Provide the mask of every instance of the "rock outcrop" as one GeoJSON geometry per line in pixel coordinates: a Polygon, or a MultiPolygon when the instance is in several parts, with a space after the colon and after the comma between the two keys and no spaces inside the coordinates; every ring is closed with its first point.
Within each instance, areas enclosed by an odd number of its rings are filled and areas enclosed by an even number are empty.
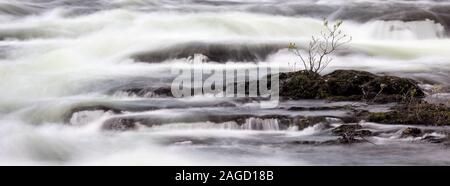
{"type": "Polygon", "coordinates": [[[438,126],[446,125],[450,125],[450,107],[442,104],[440,105],[430,104],[423,101],[418,101],[418,102],[406,104],[399,105],[391,109],[393,110],[388,112],[373,113],[369,113],[367,120],[373,122],[388,124],[409,124],[432,125],[440,125],[438,126]]]}
{"type": "Polygon", "coordinates": [[[414,80],[391,76],[379,76],[368,72],[351,70],[337,70],[335,72],[322,76],[304,71],[285,73],[279,74],[280,82],[280,95],[286,99],[322,99],[337,100],[341,101],[345,100],[358,101],[364,101],[382,103],[397,102],[409,97],[415,97],[419,98],[424,96],[423,92],[414,80]]]}

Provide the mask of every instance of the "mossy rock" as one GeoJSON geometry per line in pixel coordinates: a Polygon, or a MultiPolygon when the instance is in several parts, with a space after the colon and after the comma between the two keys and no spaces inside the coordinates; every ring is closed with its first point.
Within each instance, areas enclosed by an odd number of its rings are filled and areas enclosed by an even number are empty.
{"type": "Polygon", "coordinates": [[[413,103],[396,107],[395,107],[393,111],[382,113],[368,113],[368,120],[372,122],[382,123],[387,124],[409,124],[432,125],[440,125],[438,126],[446,125],[450,125],[450,107],[443,105],[437,105],[431,104],[424,102],[420,102],[416,103],[413,103]]]}
{"type": "Polygon", "coordinates": [[[374,97],[382,95],[398,96],[397,99],[404,97],[423,97],[424,95],[423,91],[419,88],[416,82],[410,79],[391,76],[380,76],[369,82],[363,85],[362,87],[364,91],[368,97],[374,97]]]}
{"type": "Polygon", "coordinates": [[[326,83],[325,85],[327,90],[329,94],[335,97],[346,97],[358,95],[359,96],[363,95],[362,86],[374,80],[377,76],[368,72],[351,70],[337,70],[323,77],[326,83]]]}
{"type": "Polygon", "coordinates": [[[280,82],[280,94],[283,98],[290,99],[325,99],[337,101],[368,101],[381,103],[398,102],[410,97],[419,98],[423,97],[424,94],[415,81],[405,78],[390,76],[378,76],[369,72],[352,70],[338,70],[324,76],[320,76],[319,74],[303,71],[286,73],[279,74],[280,82]]]}
{"type": "Polygon", "coordinates": [[[318,99],[326,97],[326,95],[322,89],[325,82],[318,74],[308,73],[305,71],[296,72],[280,74],[279,78],[280,80],[280,95],[285,98],[292,99],[318,99]]]}

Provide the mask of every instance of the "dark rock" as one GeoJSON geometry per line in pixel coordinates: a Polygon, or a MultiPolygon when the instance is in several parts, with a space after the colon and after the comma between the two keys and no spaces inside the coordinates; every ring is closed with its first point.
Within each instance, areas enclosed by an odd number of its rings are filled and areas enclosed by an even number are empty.
{"type": "Polygon", "coordinates": [[[326,83],[328,94],[335,96],[346,96],[344,97],[353,96],[363,96],[362,86],[374,80],[377,76],[371,73],[362,71],[348,70],[337,70],[323,77],[326,83]]]}
{"type": "Polygon", "coordinates": [[[346,106],[324,106],[310,107],[294,106],[290,107],[288,107],[287,110],[294,111],[315,111],[332,110],[345,109],[348,107],[346,106]]]}
{"type": "Polygon", "coordinates": [[[450,11],[450,7],[446,6],[438,6],[428,9],[418,8],[417,10],[407,11],[400,11],[395,13],[391,13],[380,17],[379,19],[391,21],[389,20],[401,20],[406,22],[410,21],[414,21],[431,20],[442,25],[447,30],[445,31],[449,31],[450,21],[450,15],[448,12],[450,11]]]}
{"type": "Polygon", "coordinates": [[[121,110],[116,108],[103,105],[97,105],[93,106],[84,106],[75,108],[70,111],[70,113],[73,113],[83,111],[98,111],[100,110],[106,112],[111,111],[116,114],[121,113],[121,110]]]}
{"type": "Polygon", "coordinates": [[[390,76],[378,76],[368,72],[351,70],[338,70],[324,76],[304,71],[285,73],[279,74],[280,84],[280,96],[286,99],[326,99],[336,101],[367,101],[380,103],[397,102],[409,97],[420,98],[424,96],[423,91],[418,87],[417,82],[410,79],[390,76]]]}
{"type": "Polygon", "coordinates": [[[112,118],[107,120],[103,123],[102,128],[103,130],[114,131],[126,131],[133,130],[137,129],[137,123],[134,119],[130,118],[112,118]]]}
{"type": "Polygon", "coordinates": [[[138,61],[151,63],[154,62],[159,62],[171,59],[176,59],[192,57],[196,54],[201,54],[207,57],[209,61],[220,62],[226,62],[230,61],[241,62],[252,62],[263,61],[270,55],[287,46],[283,45],[273,44],[274,45],[264,44],[251,44],[217,43],[191,42],[187,43],[181,44],[164,48],[158,51],[155,51],[138,54],[132,57],[138,61]]]}
{"type": "Polygon", "coordinates": [[[359,110],[355,109],[351,111],[353,112],[353,113],[346,117],[343,117],[341,118],[344,123],[357,123],[363,120],[367,120],[368,115],[369,117],[370,112],[366,110],[359,110]]]}
{"type": "MultiPolygon", "coordinates": [[[[322,117],[294,117],[279,115],[267,115],[261,116],[242,114],[244,115],[224,115],[206,114],[204,115],[197,115],[193,117],[186,117],[172,118],[158,117],[142,115],[141,116],[137,115],[132,117],[120,117],[112,118],[104,122],[102,129],[106,130],[123,131],[132,130],[137,128],[137,123],[141,126],[152,127],[157,125],[161,125],[180,122],[189,123],[207,122],[218,123],[234,122],[240,126],[247,124],[254,130],[262,129],[264,120],[276,120],[278,124],[277,126],[280,130],[284,130],[292,126],[298,126],[300,130],[313,125],[327,121],[322,117]]],[[[328,126],[324,125],[324,129],[328,126]]]]}
{"type": "Polygon", "coordinates": [[[363,129],[361,125],[353,124],[346,124],[344,125],[340,125],[340,126],[333,129],[332,132],[335,134],[339,135],[347,133],[354,132],[357,130],[363,129]]]}
{"type": "Polygon", "coordinates": [[[422,131],[420,129],[416,128],[413,128],[409,127],[405,129],[402,132],[401,136],[402,138],[413,137],[418,137],[422,135],[422,131]]]}
{"type": "Polygon", "coordinates": [[[361,125],[354,124],[352,125],[342,125],[332,130],[332,132],[333,134],[341,136],[341,138],[339,138],[339,143],[346,144],[347,144],[364,141],[365,140],[364,137],[373,135],[371,134],[373,133],[369,130],[363,130],[361,125]]]}
{"type": "Polygon", "coordinates": [[[431,104],[421,101],[413,103],[400,105],[392,109],[394,110],[389,112],[375,113],[368,113],[367,121],[387,124],[409,124],[432,125],[450,125],[450,107],[442,104],[440,105],[431,104]]]}
{"type": "Polygon", "coordinates": [[[341,136],[349,136],[358,137],[371,136],[372,134],[373,133],[369,130],[363,130],[361,125],[342,125],[340,126],[335,128],[330,132],[333,132],[333,134],[341,136]]]}
{"type": "Polygon", "coordinates": [[[325,143],[332,144],[351,144],[364,142],[366,141],[362,139],[358,139],[353,137],[348,137],[344,136],[342,137],[337,139],[337,140],[332,141],[328,141],[325,143]]]}
{"type": "Polygon", "coordinates": [[[372,99],[373,102],[393,102],[402,101],[402,99],[409,97],[424,97],[424,93],[419,87],[416,82],[410,79],[391,76],[382,76],[377,78],[363,85],[362,86],[364,92],[364,96],[369,99],[372,99]]]}
{"type": "Polygon", "coordinates": [[[318,116],[319,117],[308,117],[297,119],[295,124],[299,127],[299,130],[301,130],[314,125],[321,123],[328,124],[328,120],[327,122],[326,117],[322,117],[318,116]]]}
{"type": "Polygon", "coordinates": [[[442,144],[447,145],[449,141],[449,138],[447,137],[442,138],[442,137],[431,136],[427,136],[422,139],[422,140],[430,143],[434,143],[439,144],[444,143],[442,144]]]}
{"type": "Polygon", "coordinates": [[[156,95],[159,95],[172,96],[172,92],[171,88],[167,87],[160,87],[153,91],[156,95]]]}
{"type": "Polygon", "coordinates": [[[353,139],[345,138],[336,138],[338,139],[323,141],[312,141],[306,140],[296,141],[292,142],[292,144],[299,145],[314,145],[318,146],[323,145],[346,145],[365,142],[368,142],[362,139],[358,139],[352,138],[353,139]]]}
{"type": "Polygon", "coordinates": [[[323,85],[326,82],[317,74],[312,74],[305,71],[297,71],[299,72],[284,73],[280,74],[279,78],[280,80],[280,96],[289,99],[318,99],[326,97],[325,92],[322,91],[323,85]]]}
{"type": "Polygon", "coordinates": [[[301,141],[296,141],[292,142],[292,144],[301,145],[319,145],[323,143],[319,141],[309,141],[303,140],[301,141]]]}
{"type": "Polygon", "coordinates": [[[356,131],[357,136],[371,136],[374,134],[369,130],[360,130],[356,131]]]}
{"type": "Polygon", "coordinates": [[[157,88],[149,87],[137,87],[133,88],[130,88],[122,90],[120,91],[123,92],[124,92],[130,95],[141,97],[173,97],[171,89],[171,87],[161,87],[157,88]]]}

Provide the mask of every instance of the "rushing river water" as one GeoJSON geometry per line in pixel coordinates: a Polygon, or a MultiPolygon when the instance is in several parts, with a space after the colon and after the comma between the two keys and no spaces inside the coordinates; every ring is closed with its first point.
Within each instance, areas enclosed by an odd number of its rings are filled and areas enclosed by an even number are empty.
{"type": "MultiPolygon", "coordinates": [[[[313,101],[307,100],[281,102],[277,108],[263,109],[248,100],[202,96],[187,98],[176,98],[131,94],[122,90],[133,88],[146,88],[153,89],[169,86],[173,79],[170,69],[188,66],[187,57],[203,51],[217,52],[205,66],[219,70],[228,66],[248,68],[257,64],[264,65],[278,64],[283,72],[290,70],[298,58],[285,48],[291,42],[305,44],[311,36],[320,33],[323,17],[332,20],[344,20],[343,30],[352,36],[353,40],[346,50],[333,56],[335,60],[323,73],[339,69],[354,69],[413,78],[421,83],[424,88],[441,85],[444,91],[435,97],[448,101],[450,89],[450,2],[443,0],[261,0],[4,0],[0,0],[0,165],[384,165],[450,165],[450,150],[443,145],[426,143],[411,138],[405,139],[399,137],[403,126],[361,123],[364,127],[383,134],[367,139],[371,142],[352,145],[315,145],[295,144],[299,140],[311,140],[322,141],[336,138],[327,127],[320,124],[302,129],[284,125],[277,117],[316,116],[328,116],[332,126],[340,124],[335,118],[349,113],[340,106],[350,105],[368,110],[388,110],[390,105],[366,105],[362,103],[313,101]],[[119,117],[138,117],[158,124],[149,127],[143,125],[137,130],[122,132],[102,131],[103,122],[119,117]],[[122,111],[86,110],[67,116],[74,108],[106,106],[122,111]],[[242,125],[222,119],[239,116],[243,121],[242,125]],[[289,109],[294,106],[310,108],[329,107],[329,109],[307,109],[300,111],[289,109]]],[[[438,128],[444,132],[450,129],[438,128]]]]}

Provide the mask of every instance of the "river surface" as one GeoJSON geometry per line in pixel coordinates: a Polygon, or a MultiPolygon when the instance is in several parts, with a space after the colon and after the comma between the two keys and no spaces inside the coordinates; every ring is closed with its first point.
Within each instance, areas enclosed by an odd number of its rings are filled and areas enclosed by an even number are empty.
{"type": "MultiPolygon", "coordinates": [[[[189,68],[188,58],[203,51],[213,51],[204,66],[211,69],[238,68],[250,68],[260,65],[278,65],[281,71],[296,70],[298,58],[286,48],[291,41],[304,46],[312,36],[321,32],[323,19],[344,21],[343,30],[354,38],[344,51],[334,54],[334,60],[323,74],[339,69],[352,69],[412,78],[420,82],[423,88],[441,87],[441,93],[428,96],[433,100],[448,104],[450,88],[450,1],[443,0],[181,0],[0,0],[0,165],[450,165],[450,149],[443,145],[424,142],[417,138],[400,138],[401,130],[407,126],[360,122],[361,126],[381,134],[367,139],[370,143],[347,145],[311,145],[295,143],[301,140],[325,141],[338,138],[331,134],[330,127],[341,125],[337,118],[349,115],[348,105],[367,110],[387,111],[391,105],[371,105],[349,102],[329,102],[318,100],[281,101],[277,108],[261,108],[252,100],[229,98],[218,98],[206,95],[186,98],[174,98],[148,94],[138,95],[124,91],[133,88],[156,89],[169,86],[173,80],[172,69],[189,68]],[[121,117],[138,117],[156,125],[141,124],[137,130],[121,132],[102,130],[104,121],[121,117]],[[302,129],[283,124],[278,117],[302,117],[306,116],[327,116],[329,126],[319,124],[302,129]],[[90,109],[69,115],[75,108],[105,106],[118,108],[120,112],[90,109]],[[227,117],[238,117],[243,120],[242,124],[225,121],[227,117]],[[295,110],[293,106],[312,109],[295,110]]],[[[424,127],[446,132],[448,128],[424,127]]],[[[425,135],[441,135],[436,132],[425,135]]]]}

